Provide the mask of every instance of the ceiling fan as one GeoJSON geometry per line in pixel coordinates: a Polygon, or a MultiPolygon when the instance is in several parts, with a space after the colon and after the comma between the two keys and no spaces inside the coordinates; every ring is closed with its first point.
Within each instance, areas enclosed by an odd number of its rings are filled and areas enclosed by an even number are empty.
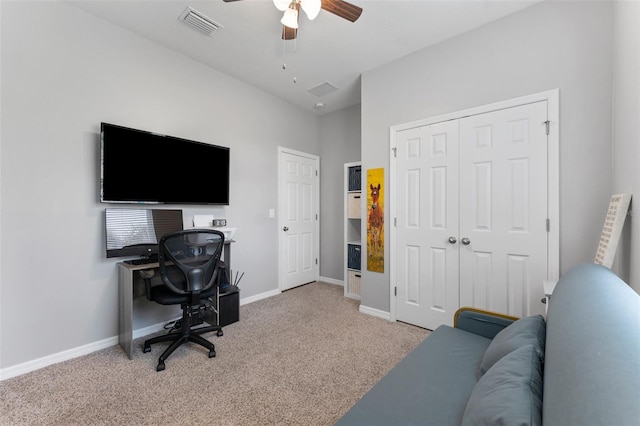
{"type": "MultiPolygon", "coordinates": [[[[291,40],[297,38],[297,33],[299,14],[301,8],[310,20],[315,19],[321,8],[325,10],[347,20],[354,22],[359,18],[363,10],[361,7],[354,5],[343,0],[273,0],[275,6],[279,10],[285,12],[281,21],[283,25],[282,40],[291,40]]],[[[239,1],[237,0],[222,0],[226,2],[239,1]]]]}

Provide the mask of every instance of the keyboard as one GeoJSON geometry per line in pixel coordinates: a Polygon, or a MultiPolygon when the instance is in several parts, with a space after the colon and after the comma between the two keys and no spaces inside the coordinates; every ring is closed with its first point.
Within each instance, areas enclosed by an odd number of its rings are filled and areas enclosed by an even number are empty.
{"type": "Polygon", "coordinates": [[[151,258],[140,258],[136,259],[126,260],[124,262],[131,265],[142,265],[154,263],[158,263],[158,259],[157,257],[153,257],[151,258]]]}

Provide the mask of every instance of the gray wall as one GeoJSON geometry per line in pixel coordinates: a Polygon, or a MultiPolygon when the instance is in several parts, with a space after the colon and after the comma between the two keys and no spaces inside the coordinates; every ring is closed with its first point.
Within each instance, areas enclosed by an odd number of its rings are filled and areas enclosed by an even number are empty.
{"type": "Polygon", "coordinates": [[[320,230],[321,248],[321,257],[320,276],[340,281],[344,281],[344,240],[343,236],[344,228],[344,163],[360,161],[360,104],[339,111],[321,116],[320,124],[320,140],[321,174],[320,178],[321,208],[320,230]]]}
{"type": "MultiPolygon", "coordinates": [[[[104,206],[98,202],[99,152],[99,124],[104,121],[231,147],[231,199],[229,207],[184,207],[187,220],[195,213],[214,213],[238,228],[233,249],[232,268],[245,272],[241,296],[245,298],[277,289],[277,219],[268,219],[268,208],[277,208],[277,145],[319,155],[319,118],[233,78],[214,71],[172,51],[109,24],[63,2],[1,2],[1,182],[0,307],[0,369],[115,337],[118,323],[116,261],[104,259],[104,206]]],[[[155,179],[162,179],[161,169],[155,179]]]]}
{"type": "MultiPolygon", "coordinates": [[[[362,160],[364,169],[384,167],[386,185],[389,181],[389,127],[395,125],[552,89],[560,88],[560,259],[561,273],[579,262],[592,261],[611,190],[611,164],[612,4],[599,2],[543,2],[475,30],[426,49],[364,74],[362,78],[362,160]]],[[[362,305],[387,312],[390,308],[389,291],[389,243],[387,238],[384,274],[363,271],[362,305]]],[[[385,235],[390,236],[388,226],[392,221],[387,217],[385,221],[385,235]]]]}
{"type": "Polygon", "coordinates": [[[616,272],[640,294],[640,224],[639,220],[640,204],[640,170],[638,166],[640,159],[640,77],[640,15],[640,2],[616,2],[614,6],[613,116],[613,193],[633,193],[632,209],[633,213],[627,217],[622,239],[616,260],[616,272]]]}

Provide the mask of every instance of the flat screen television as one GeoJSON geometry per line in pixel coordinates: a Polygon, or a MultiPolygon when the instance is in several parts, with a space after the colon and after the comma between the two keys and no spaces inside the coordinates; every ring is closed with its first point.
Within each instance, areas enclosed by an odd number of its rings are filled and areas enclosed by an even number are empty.
{"type": "Polygon", "coordinates": [[[136,256],[154,258],[158,253],[157,244],[161,237],[167,233],[183,230],[183,219],[182,210],[164,209],[140,209],[106,208],[105,213],[106,237],[106,258],[136,256]]]}
{"type": "Polygon", "coordinates": [[[100,201],[104,203],[149,203],[229,205],[229,168],[230,152],[229,148],[105,123],[101,123],[101,162],[100,201]]]}

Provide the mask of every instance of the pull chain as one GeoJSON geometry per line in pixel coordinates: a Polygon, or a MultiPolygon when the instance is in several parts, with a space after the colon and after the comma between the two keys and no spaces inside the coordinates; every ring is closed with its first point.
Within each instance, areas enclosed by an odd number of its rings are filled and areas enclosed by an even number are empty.
{"type": "MultiPolygon", "coordinates": [[[[283,61],[282,68],[283,70],[287,70],[286,57],[286,40],[283,39],[283,61]]],[[[297,59],[295,55],[297,51],[297,39],[298,38],[294,39],[294,62],[293,67],[294,71],[295,71],[297,63],[297,59]]],[[[293,82],[295,84],[297,83],[297,79],[294,73],[293,82]]]]}
{"type": "Polygon", "coordinates": [[[293,83],[295,84],[297,83],[297,79],[295,75],[295,70],[297,70],[297,35],[296,38],[294,40],[294,72],[293,83]]]}
{"type": "Polygon", "coordinates": [[[287,69],[286,60],[286,41],[283,37],[282,41],[283,45],[283,60],[282,69],[285,70],[287,69]]]}

